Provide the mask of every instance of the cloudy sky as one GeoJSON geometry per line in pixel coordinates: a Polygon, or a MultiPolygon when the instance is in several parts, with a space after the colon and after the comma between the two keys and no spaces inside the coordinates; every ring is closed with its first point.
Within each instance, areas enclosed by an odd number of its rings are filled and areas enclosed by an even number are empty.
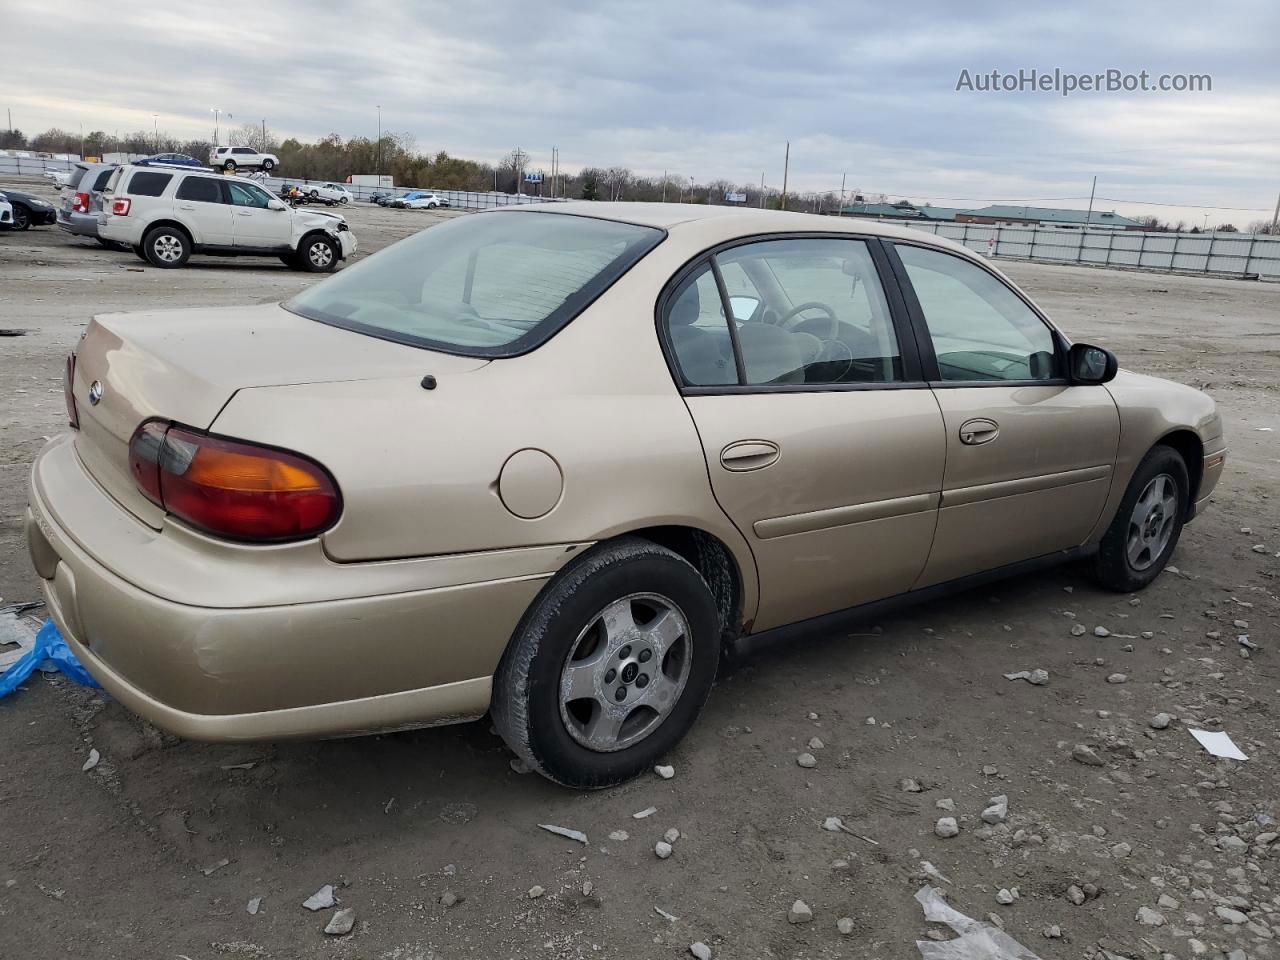
{"type": "Polygon", "coordinates": [[[1100,207],[1202,223],[1269,219],[1280,189],[1280,4],[1273,2],[1120,3],[856,2],[547,1],[540,4],[419,0],[280,0],[254,5],[182,0],[0,0],[8,63],[0,73],[0,108],[11,107],[14,125],[31,134],[52,126],[116,131],[159,127],[179,136],[212,136],[212,106],[295,137],[375,135],[379,104],[385,130],[412,133],[419,148],[493,161],[518,145],[541,167],[557,145],[565,168],[621,164],[641,172],[781,185],[784,143],[791,140],[791,188],[838,191],[844,173],[850,188],[937,203],[1040,201],[1042,205],[1083,206],[1096,173],[1100,207]],[[1074,73],[1210,74],[1212,92],[999,93],[956,91],[960,74],[1056,69],[1074,73]],[[1116,201],[1163,201],[1163,208],[1116,201]]]}

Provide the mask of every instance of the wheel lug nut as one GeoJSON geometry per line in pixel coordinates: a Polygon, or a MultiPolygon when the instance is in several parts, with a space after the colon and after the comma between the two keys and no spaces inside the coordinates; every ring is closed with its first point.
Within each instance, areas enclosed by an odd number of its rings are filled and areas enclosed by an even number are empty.
{"type": "Polygon", "coordinates": [[[607,672],[604,679],[606,684],[611,684],[616,679],[617,673],[616,669],[610,668],[607,672]]]}
{"type": "Polygon", "coordinates": [[[652,650],[646,649],[641,651],[638,658],[641,663],[647,663],[652,657],[652,650]]]}
{"type": "Polygon", "coordinates": [[[641,689],[647,687],[649,680],[649,675],[642,673],[635,679],[635,685],[641,689]]]}
{"type": "Polygon", "coordinates": [[[618,655],[619,659],[624,660],[630,657],[633,648],[629,645],[624,645],[619,651],[618,655]]]}
{"type": "Polygon", "coordinates": [[[615,699],[619,702],[625,700],[627,693],[625,686],[619,686],[615,692],[615,699]]]}

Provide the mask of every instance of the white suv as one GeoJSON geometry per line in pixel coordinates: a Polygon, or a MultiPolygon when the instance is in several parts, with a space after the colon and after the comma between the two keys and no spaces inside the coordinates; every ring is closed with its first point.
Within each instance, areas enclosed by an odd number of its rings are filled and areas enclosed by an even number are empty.
{"type": "Polygon", "coordinates": [[[262,153],[248,147],[216,146],[210,155],[209,166],[230,172],[242,168],[259,168],[265,171],[270,171],[280,164],[276,154],[262,153]]]}
{"type": "Polygon", "coordinates": [[[116,170],[105,187],[97,231],[100,237],[130,246],[137,255],[158,268],[182,267],[193,253],[227,256],[248,255],[275,256],[294,269],[326,273],[357,250],[356,240],[342,216],[293,208],[252,181],[205,172],[168,168],[125,166],[116,170]]]}

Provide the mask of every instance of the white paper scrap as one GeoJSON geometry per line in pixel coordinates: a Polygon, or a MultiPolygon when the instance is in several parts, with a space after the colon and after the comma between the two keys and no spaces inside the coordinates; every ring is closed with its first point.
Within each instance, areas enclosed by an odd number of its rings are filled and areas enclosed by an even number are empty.
{"type": "Polygon", "coordinates": [[[1189,729],[1189,733],[1212,755],[1216,757],[1245,761],[1249,758],[1236,746],[1227,733],[1223,732],[1210,732],[1193,729],[1189,729]]]}

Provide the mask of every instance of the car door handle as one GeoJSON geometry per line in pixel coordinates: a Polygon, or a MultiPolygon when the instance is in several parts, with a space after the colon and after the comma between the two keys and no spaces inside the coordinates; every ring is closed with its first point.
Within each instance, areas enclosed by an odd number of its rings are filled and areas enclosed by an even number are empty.
{"type": "Polygon", "coordinates": [[[253,210],[237,210],[236,213],[241,216],[252,216],[253,210]]]}
{"type": "Polygon", "coordinates": [[[974,418],[963,423],[959,429],[959,437],[962,443],[968,445],[981,445],[995,440],[999,434],[999,426],[995,421],[984,418],[974,418]]]}
{"type": "Polygon", "coordinates": [[[745,440],[730,444],[722,450],[720,459],[723,467],[731,472],[744,472],[762,469],[771,465],[779,459],[780,450],[777,444],[762,440],[745,440]]]}
{"type": "Polygon", "coordinates": [[[194,210],[195,208],[194,204],[179,204],[179,209],[186,210],[194,210]]]}

